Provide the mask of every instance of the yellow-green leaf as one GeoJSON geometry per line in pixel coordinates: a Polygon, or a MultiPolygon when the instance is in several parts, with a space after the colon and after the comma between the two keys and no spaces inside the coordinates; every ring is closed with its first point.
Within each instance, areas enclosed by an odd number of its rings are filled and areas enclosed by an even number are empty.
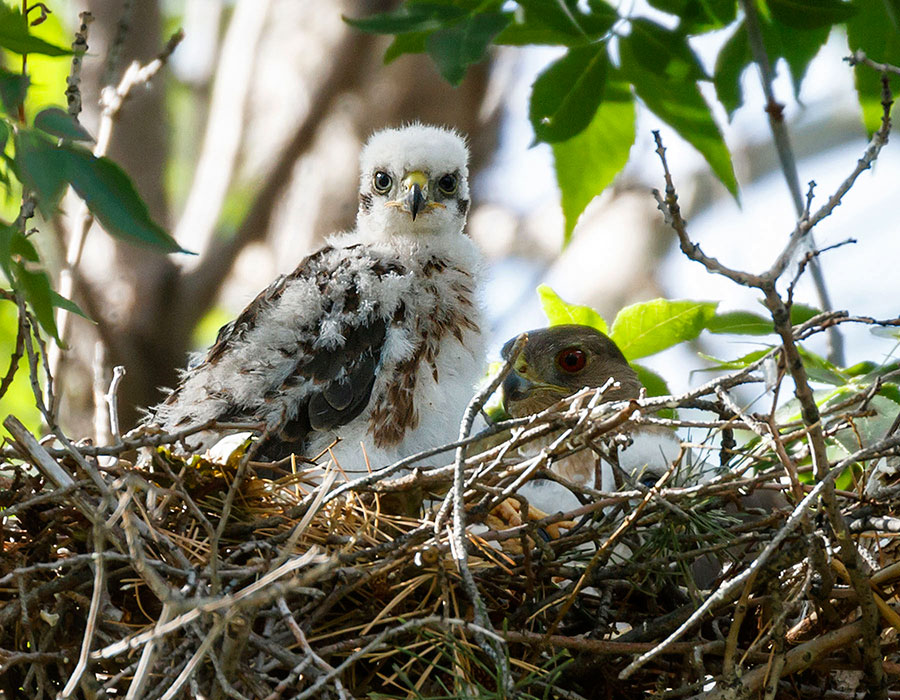
{"type": "Polygon", "coordinates": [[[598,312],[587,306],[569,304],[557,295],[554,290],[547,285],[542,284],[537,289],[541,304],[550,326],[573,324],[590,326],[603,333],[608,334],[607,324],[598,312]]]}
{"type": "Polygon", "coordinates": [[[688,300],[676,300],[656,299],[651,301],[639,303],[623,308],[616,317],[609,335],[629,360],[651,355],[684,341],[696,338],[716,313],[717,302],[707,302],[688,300]]]}

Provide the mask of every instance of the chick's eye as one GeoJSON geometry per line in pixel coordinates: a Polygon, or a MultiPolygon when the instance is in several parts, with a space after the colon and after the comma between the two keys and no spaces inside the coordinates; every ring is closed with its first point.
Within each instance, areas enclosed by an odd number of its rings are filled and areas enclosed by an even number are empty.
{"type": "Polygon", "coordinates": [[[559,368],[566,372],[573,373],[582,370],[586,364],[586,355],[582,350],[575,348],[569,348],[559,352],[556,358],[556,362],[559,368]]]}
{"type": "Polygon", "coordinates": [[[383,171],[375,171],[373,178],[373,185],[375,190],[379,193],[383,194],[390,190],[392,183],[392,179],[390,175],[383,171]]]}
{"type": "Polygon", "coordinates": [[[451,195],[455,194],[458,188],[458,180],[456,176],[452,174],[444,174],[438,181],[438,187],[441,192],[446,195],[451,195]]]}

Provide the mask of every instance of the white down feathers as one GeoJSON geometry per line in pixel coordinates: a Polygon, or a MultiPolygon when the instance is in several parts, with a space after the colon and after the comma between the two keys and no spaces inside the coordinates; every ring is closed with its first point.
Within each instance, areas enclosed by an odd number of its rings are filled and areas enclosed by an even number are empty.
{"type": "MultiPolygon", "coordinates": [[[[366,469],[363,447],[372,469],[456,438],[460,419],[483,371],[484,355],[478,287],[482,264],[480,254],[463,231],[468,203],[467,150],[460,136],[436,127],[415,125],[379,132],[372,137],[361,155],[360,206],[356,230],[329,238],[327,246],[303,261],[295,272],[276,281],[231,324],[225,327],[202,363],[186,371],[172,396],[152,412],[150,420],[169,432],[209,421],[256,420],[274,429],[296,418],[323,383],[297,371],[322,353],[339,354],[350,334],[366,337],[367,329],[384,323],[383,341],[376,344],[374,382],[368,402],[357,417],[332,429],[310,432],[301,449],[310,458],[340,438],[332,453],[345,471],[358,472],[366,469]],[[412,389],[416,420],[396,444],[376,446],[372,438],[372,409],[397,378],[398,367],[420,355],[424,335],[435,332],[437,321],[454,318],[466,318],[471,324],[439,335],[432,362],[418,362],[412,389]],[[456,195],[415,218],[371,191],[374,169],[387,169],[397,181],[411,171],[423,171],[432,183],[448,172],[460,178],[456,195]]],[[[210,446],[222,433],[205,432],[186,442],[193,451],[210,446]]],[[[339,380],[345,371],[342,367],[332,376],[339,380]]]]}

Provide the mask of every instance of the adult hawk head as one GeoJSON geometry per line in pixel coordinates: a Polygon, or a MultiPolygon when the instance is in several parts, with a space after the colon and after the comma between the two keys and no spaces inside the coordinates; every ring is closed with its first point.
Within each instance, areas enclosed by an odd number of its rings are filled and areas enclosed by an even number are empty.
{"type": "MultiPolygon", "coordinates": [[[[235,320],[223,327],[200,363],[185,371],[176,390],[151,412],[150,420],[169,432],[213,421],[257,421],[265,428],[267,454],[274,456],[291,452],[313,457],[338,440],[332,452],[344,471],[357,472],[381,466],[456,438],[458,423],[482,371],[484,352],[477,289],[482,259],[464,229],[469,202],[467,147],[459,134],[442,128],[417,124],[375,133],[362,150],[357,224],[355,230],[330,237],[325,245],[260,293],[235,320]]],[[[223,434],[213,428],[186,439],[192,452],[210,446],[223,434]]]]}
{"type": "MultiPolygon", "coordinates": [[[[505,410],[513,417],[520,417],[539,412],[581,389],[601,387],[614,380],[603,396],[605,401],[622,401],[639,397],[642,384],[616,344],[604,334],[591,327],[573,324],[528,331],[526,344],[502,386],[505,410]]],[[[618,452],[619,474],[614,474],[609,464],[600,461],[592,450],[586,449],[554,462],[551,466],[552,472],[576,484],[585,484],[607,491],[614,491],[623,474],[633,478],[656,481],[680,453],[681,443],[674,431],[658,426],[643,426],[630,431],[631,444],[618,452]]],[[[544,480],[535,480],[525,494],[539,509],[550,512],[578,506],[571,492],[544,480]]],[[[507,360],[515,339],[506,343],[501,353],[507,360]]],[[[556,435],[546,439],[551,442],[556,435]]]]}

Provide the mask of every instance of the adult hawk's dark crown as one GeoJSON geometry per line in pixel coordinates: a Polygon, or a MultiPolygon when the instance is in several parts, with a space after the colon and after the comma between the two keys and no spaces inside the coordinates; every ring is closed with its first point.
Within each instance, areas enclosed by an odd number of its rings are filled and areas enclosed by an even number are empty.
{"type": "MultiPolygon", "coordinates": [[[[362,150],[358,216],[355,230],[330,237],[327,244],[259,294],[235,320],[223,327],[200,363],[184,372],[178,387],[150,415],[167,432],[211,421],[261,421],[272,435],[268,453],[292,451],[312,457],[340,437],[333,452],[344,471],[365,471],[362,442],[373,469],[455,438],[461,416],[484,366],[481,315],[476,297],[481,257],[464,230],[469,201],[467,147],[456,132],[419,124],[375,133],[362,150]]],[[[187,441],[194,452],[211,446],[222,434],[206,430],[187,441]]]]}

